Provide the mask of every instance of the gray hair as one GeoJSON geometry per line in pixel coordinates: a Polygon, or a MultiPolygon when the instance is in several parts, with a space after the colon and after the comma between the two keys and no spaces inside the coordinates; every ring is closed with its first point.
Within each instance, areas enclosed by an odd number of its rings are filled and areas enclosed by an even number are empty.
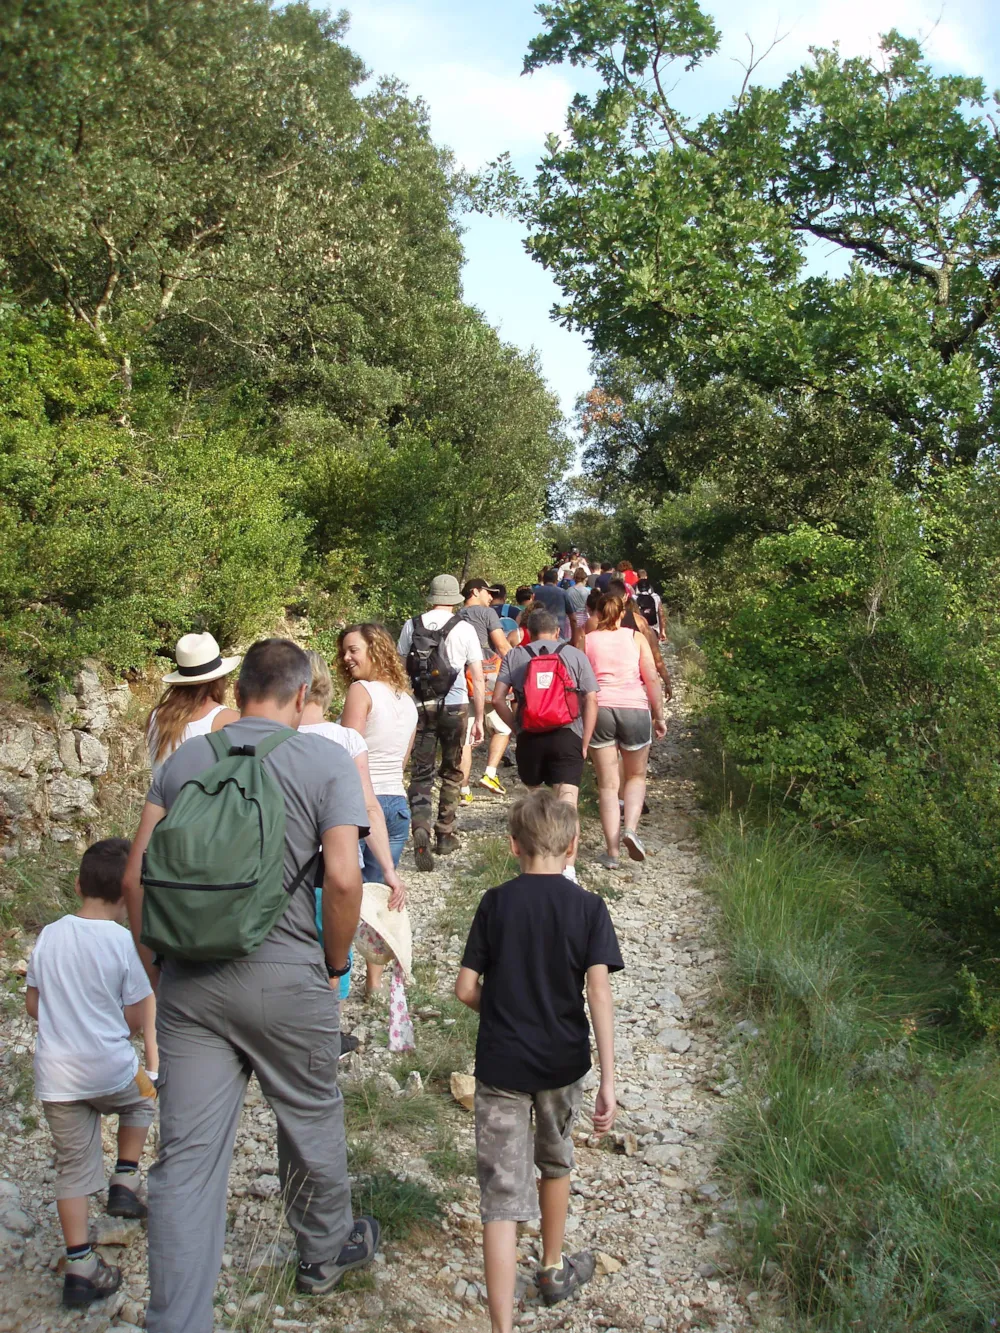
{"type": "Polygon", "coordinates": [[[292,701],[300,688],[311,684],[311,669],[307,655],[299,646],[287,639],[271,638],[255,642],[244,657],[238,679],[238,687],[242,703],[251,702],[272,701],[282,707],[292,701]]]}
{"type": "Polygon", "coordinates": [[[555,616],[542,607],[531,612],[527,619],[527,627],[533,639],[539,636],[557,632],[560,627],[555,616]]]}

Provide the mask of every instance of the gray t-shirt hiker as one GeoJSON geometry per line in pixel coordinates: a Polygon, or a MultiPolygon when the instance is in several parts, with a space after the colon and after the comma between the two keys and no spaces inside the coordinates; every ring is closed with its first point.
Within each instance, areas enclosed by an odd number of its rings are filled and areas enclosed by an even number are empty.
{"type": "Polygon", "coordinates": [[[570,729],[583,739],[583,694],[596,693],[599,687],[596,675],[586,654],[563,641],[552,639],[538,639],[527,645],[515,648],[503,658],[498,675],[498,681],[509,685],[520,700],[529,661],[544,652],[554,652],[562,647],[559,655],[565,664],[579,694],[580,714],[570,725],[570,729]]]}

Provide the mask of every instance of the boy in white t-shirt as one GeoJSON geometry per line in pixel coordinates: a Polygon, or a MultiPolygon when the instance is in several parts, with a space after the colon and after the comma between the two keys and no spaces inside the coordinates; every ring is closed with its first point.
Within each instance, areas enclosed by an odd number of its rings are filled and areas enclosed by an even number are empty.
{"type": "Polygon", "coordinates": [[[93,844],[83,855],[75,887],[82,903],[80,910],[45,927],[39,936],[28,966],[26,1009],[39,1022],[34,1061],[36,1097],[40,1100],[53,1137],[57,1167],[56,1202],[66,1246],[63,1305],[79,1308],[113,1293],[121,1284],[121,1273],[92,1250],[89,1240],[88,1196],[105,1188],[101,1131],[102,1115],[118,1115],[118,1161],[108,1189],[107,1212],[113,1216],[144,1219],[147,1207],[139,1197],[139,1160],[154,1113],[156,1089],[140,1066],[130,1038],[142,1028],[145,1035],[147,1064],[155,1068],[155,1000],[129,931],[123,927],[122,878],[130,845],[125,839],[106,839],[93,844]]]}

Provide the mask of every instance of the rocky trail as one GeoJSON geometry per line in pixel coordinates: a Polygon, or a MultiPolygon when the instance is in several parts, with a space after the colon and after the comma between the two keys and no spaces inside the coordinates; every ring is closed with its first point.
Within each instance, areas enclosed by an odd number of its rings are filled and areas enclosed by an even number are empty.
{"type": "MultiPolygon", "coordinates": [[[[669,739],[653,748],[649,814],[642,823],[648,861],[613,875],[595,868],[603,846],[595,813],[584,811],[580,882],[606,893],[627,967],[614,981],[621,1114],[614,1134],[599,1142],[581,1122],[567,1248],[600,1251],[598,1275],[576,1300],[549,1310],[539,1302],[533,1284],[538,1227],[526,1227],[520,1243],[522,1301],[517,1324],[528,1330],[713,1330],[728,1333],[754,1325],[758,1295],[727,1274],[726,1237],[733,1207],[712,1175],[719,1109],[734,1080],[726,1060],[727,1044],[739,1038],[712,1011],[718,974],[710,904],[698,887],[702,866],[694,833],[698,817],[682,703],[674,700],[669,739]]],[[[280,1224],[273,1117],[252,1082],[241,1123],[230,1181],[230,1230],[217,1299],[218,1327],[440,1333],[452,1327],[488,1332],[481,1267],[472,1118],[448,1093],[450,1074],[472,1071],[469,1025],[448,998],[464,941],[454,901],[485,850],[495,857],[516,781],[506,768],[507,800],[477,789],[476,802],[463,816],[463,852],[420,877],[405,854],[419,983],[410,998],[417,1018],[418,1069],[426,1046],[422,1080],[386,1050],[384,1014],[352,996],[345,1006],[344,1027],[362,1037],[362,1049],[342,1063],[353,1172],[387,1211],[387,1242],[373,1269],[326,1298],[306,1301],[295,1296],[290,1277],[291,1236],[280,1224]]],[[[142,1326],[146,1289],[145,1237],[140,1224],[112,1221],[92,1207],[96,1240],[126,1275],[120,1292],[85,1316],[60,1310],[60,1237],[49,1185],[54,1176],[49,1138],[37,1104],[17,1099],[30,1055],[31,1026],[23,1016],[23,958],[32,941],[14,932],[3,941],[0,975],[7,998],[0,1031],[3,1088],[0,1122],[0,1330],[36,1333],[79,1326],[89,1332],[142,1326]]]]}

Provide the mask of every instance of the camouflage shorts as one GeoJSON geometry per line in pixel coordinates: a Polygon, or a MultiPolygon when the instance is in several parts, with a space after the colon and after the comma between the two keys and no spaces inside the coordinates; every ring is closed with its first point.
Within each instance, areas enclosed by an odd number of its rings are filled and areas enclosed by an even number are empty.
{"type": "Polygon", "coordinates": [[[481,1194],[481,1221],[526,1221],[539,1218],[535,1166],[544,1179],[568,1176],[574,1164],[572,1130],[583,1098],[582,1080],[562,1088],[529,1093],[494,1087],[477,1081],[475,1097],[477,1171],[481,1194]]]}

